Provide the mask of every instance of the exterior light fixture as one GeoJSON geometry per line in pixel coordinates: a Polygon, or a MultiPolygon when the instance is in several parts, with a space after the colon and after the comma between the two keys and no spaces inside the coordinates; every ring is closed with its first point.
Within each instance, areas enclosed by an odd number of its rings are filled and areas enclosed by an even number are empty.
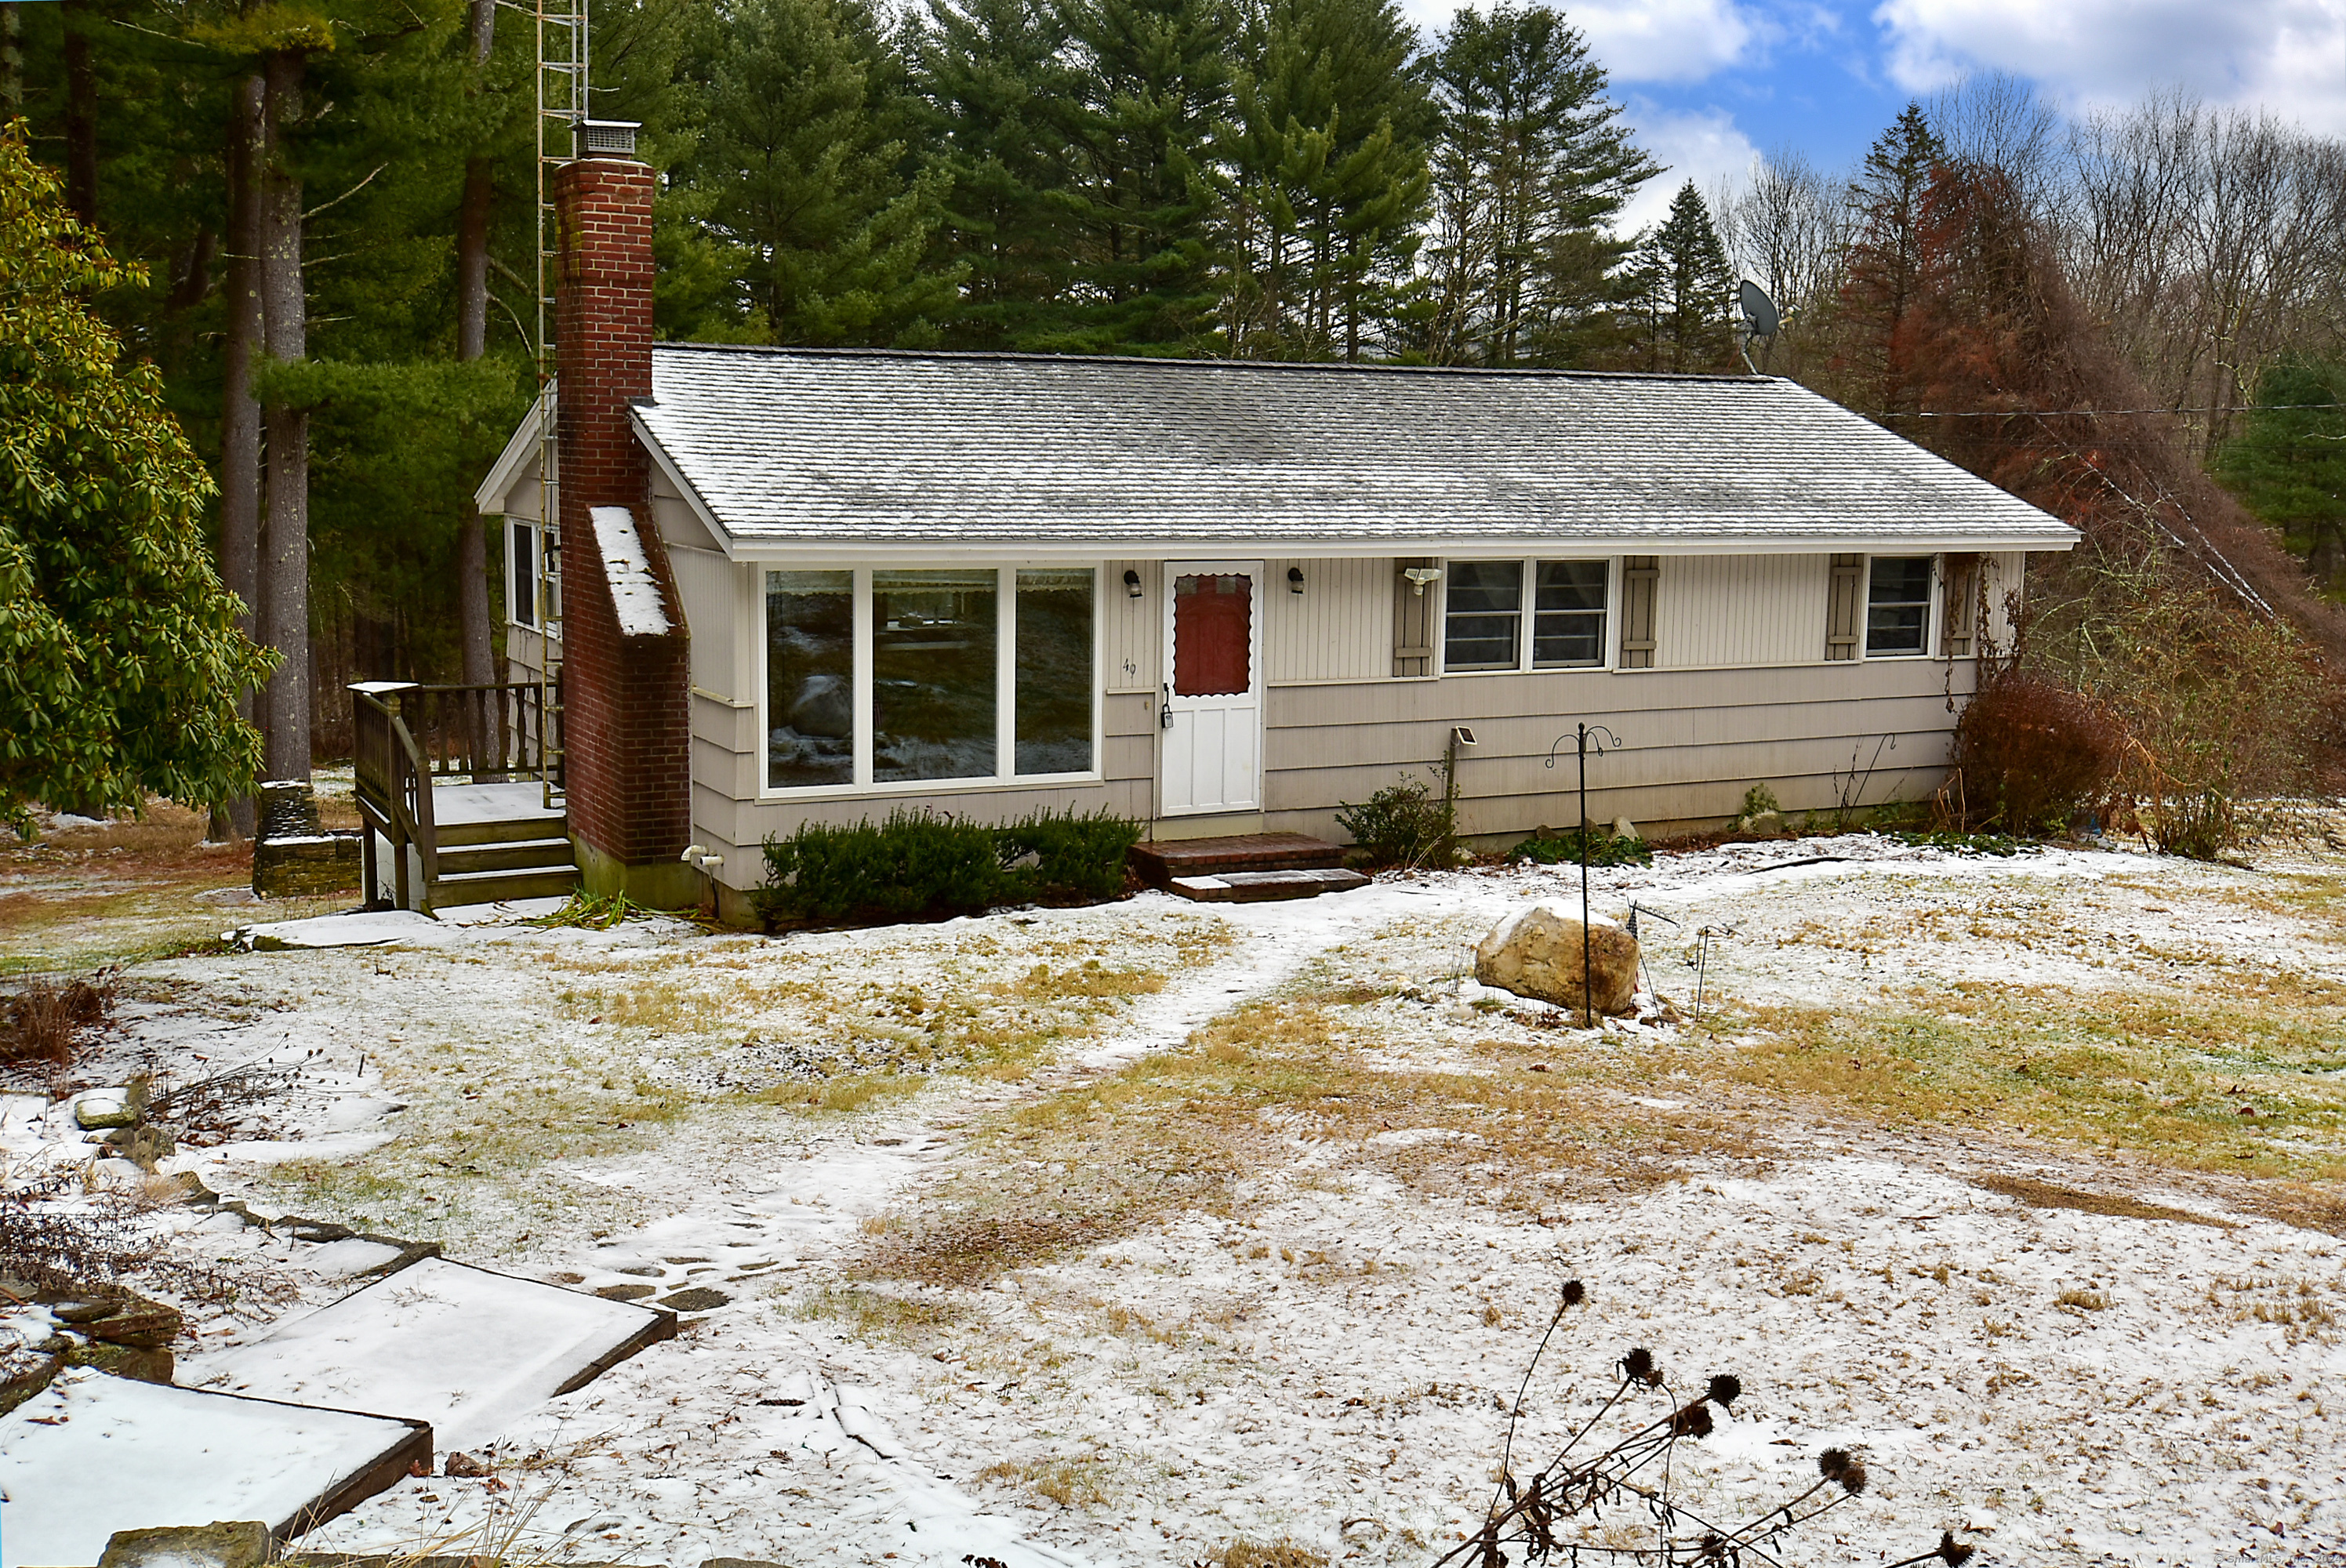
{"type": "Polygon", "coordinates": [[[1143,596],[1141,580],[1136,569],[1127,569],[1123,575],[1123,582],[1128,597],[1137,600],[1143,596]]]}
{"type": "Polygon", "coordinates": [[[1440,568],[1412,567],[1403,569],[1402,575],[1411,583],[1416,596],[1423,597],[1428,585],[1443,575],[1440,568]]]}
{"type": "Polygon", "coordinates": [[[1300,596],[1305,592],[1305,577],[1300,566],[1290,566],[1286,573],[1286,578],[1290,594],[1300,596]]]}

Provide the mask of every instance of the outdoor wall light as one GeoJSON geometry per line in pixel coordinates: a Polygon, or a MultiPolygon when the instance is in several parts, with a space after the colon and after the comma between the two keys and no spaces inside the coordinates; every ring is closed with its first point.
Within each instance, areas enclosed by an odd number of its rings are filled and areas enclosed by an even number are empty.
{"type": "Polygon", "coordinates": [[[1290,594],[1300,596],[1305,592],[1305,582],[1304,575],[1300,566],[1290,566],[1285,574],[1290,594]]]}
{"type": "Polygon", "coordinates": [[[1143,596],[1141,580],[1136,569],[1127,569],[1123,575],[1123,582],[1128,597],[1137,600],[1143,596]]]}
{"type": "Polygon", "coordinates": [[[1401,575],[1412,584],[1415,596],[1423,597],[1428,585],[1442,577],[1443,574],[1440,568],[1404,568],[1401,575]]]}

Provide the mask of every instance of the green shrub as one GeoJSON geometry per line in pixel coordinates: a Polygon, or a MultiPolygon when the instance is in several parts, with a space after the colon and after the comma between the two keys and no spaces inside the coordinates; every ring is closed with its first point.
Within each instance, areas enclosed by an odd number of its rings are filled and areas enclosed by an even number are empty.
{"type": "Polygon", "coordinates": [[[1113,899],[1123,888],[1127,853],[1140,838],[1143,825],[1104,809],[1090,814],[1036,812],[995,830],[999,853],[1014,877],[1025,879],[1033,888],[1030,896],[1094,902],[1113,899]],[[1031,854],[1032,865],[1018,864],[1031,854]]]}
{"type": "Polygon", "coordinates": [[[1739,820],[1748,820],[1771,813],[1780,813],[1780,806],[1771,789],[1764,783],[1752,785],[1747,791],[1739,814],[1739,820]]]}
{"type": "Polygon", "coordinates": [[[1956,829],[1900,830],[1891,835],[1912,846],[1936,849],[1956,853],[1972,853],[2001,857],[2015,856],[2022,849],[2021,841],[2013,836],[1986,832],[1970,832],[1956,829]]]}
{"type": "Polygon", "coordinates": [[[1405,778],[1372,794],[1366,803],[1345,805],[1336,812],[1336,820],[1372,862],[1378,865],[1445,863],[1454,840],[1454,810],[1447,800],[1435,795],[1428,784],[1405,778]]]}
{"type": "Polygon", "coordinates": [[[831,923],[899,920],[924,915],[964,913],[1040,899],[1099,902],[1122,890],[1126,853],[1140,835],[1140,825],[1108,813],[1035,812],[1012,825],[988,826],[921,809],[899,809],[878,825],[866,820],[851,827],[807,823],[787,839],[768,837],[763,848],[769,871],[766,885],[752,893],[752,905],[769,927],[783,920],[831,923]]]}
{"type": "Polygon", "coordinates": [[[1578,864],[1581,860],[1583,839],[1586,838],[1587,863],[1592,866],[1647,865],[1652,862],[1653,851],[1649,844],[1640,838],[1618,836],[1601,830],[1591,833],[1586,829],[1528,838],[1509,852],[1509,860],[1532,861],[1542,864],[1578,864]]]}

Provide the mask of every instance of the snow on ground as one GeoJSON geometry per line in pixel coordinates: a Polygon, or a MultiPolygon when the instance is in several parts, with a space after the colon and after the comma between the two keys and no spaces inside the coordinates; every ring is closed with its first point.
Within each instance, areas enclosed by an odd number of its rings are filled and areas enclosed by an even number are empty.
{"type": "MultiPolygon", "coordinates": [[[[168,1164],[252,1205],[442,1243],[463,1261],[640,1299],[714,1291],[679,1333],[508,1429],[491,1481],[415,1477],[307,1540],[324,1551],[413,1546],[515,1510],[558,1556],[647,1563],[762,1556],[793,1563],[1188,1563],[1244,1538],[1366,1563],[1428,1563],[1480,1512],[1525,1368],[1566,1278],[1586,1282],[1525,1395],[1515,1451],[1540,1452],[1615,1387],[1608,1365],[1648,1345],[1681,1390],[1731,1370],[1749,1390],[1712,1440],[1678,1450],[1679,1496],[1717,1515],[1802,1489],[1828,1444],[1860,1451],[1873,1486],[1790,1544],[1788,1562],[1877,1563],[1965,1532],[1995,1562],[2308,1563],[2346,1558],[2346,1269],[2339,1257],[2346,983],[2333,856],[2305,850],[2255,871],[2084,850],[1974,858],[1857,836],[1709,850],[1595,874],[1593,908],[1619,919],[1637,903],[1652,983],[1687,1010],[1703,929],[1705,1025],[1586,1034],[1468,982],[1473,942],[1532,898],[1577,898],[1575,868],[1437,874],[1296,904],[1206,907],[1168,900],[767,941],[653,921],[594,932],[485,921],[402,942],[187,957],[133,972],[156,991],[107,1060],[188,1080],[266,1062],[273,1088],[168,1164]]],[[[348,1289],[328,1247],[173,1210],[178,1251],[270,1280],[275,1297],[199,1315],[198,1344],[225,1351],[348,1289]]],[[[82,1147],[54,1109],[12,1101],[0,1129],[10,1159],[66,1161],[82,1147]]],[[[1623,1545],[1626,1513],[1588,1538],[1623,1545]]]]}

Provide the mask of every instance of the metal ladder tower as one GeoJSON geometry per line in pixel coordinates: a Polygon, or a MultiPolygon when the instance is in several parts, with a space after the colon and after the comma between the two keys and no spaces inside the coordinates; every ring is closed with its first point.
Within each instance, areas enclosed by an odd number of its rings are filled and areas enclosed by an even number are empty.
{"type": "Polygon", "coordinates": [[[542,422],[539,447],[541,544],[536,561],[537,622],[540,635],[540,743],[544,800],[548,809],[562,803],[564,796],[560,658],[555,650],[561,633],[561,549],[556,302],[564,240],[553,196],[557,171],[576,156],[579,129],[588,117],[589,46],[587,0],[534,0],[536,26],[536,314],[537,375],[542,422]]]}

